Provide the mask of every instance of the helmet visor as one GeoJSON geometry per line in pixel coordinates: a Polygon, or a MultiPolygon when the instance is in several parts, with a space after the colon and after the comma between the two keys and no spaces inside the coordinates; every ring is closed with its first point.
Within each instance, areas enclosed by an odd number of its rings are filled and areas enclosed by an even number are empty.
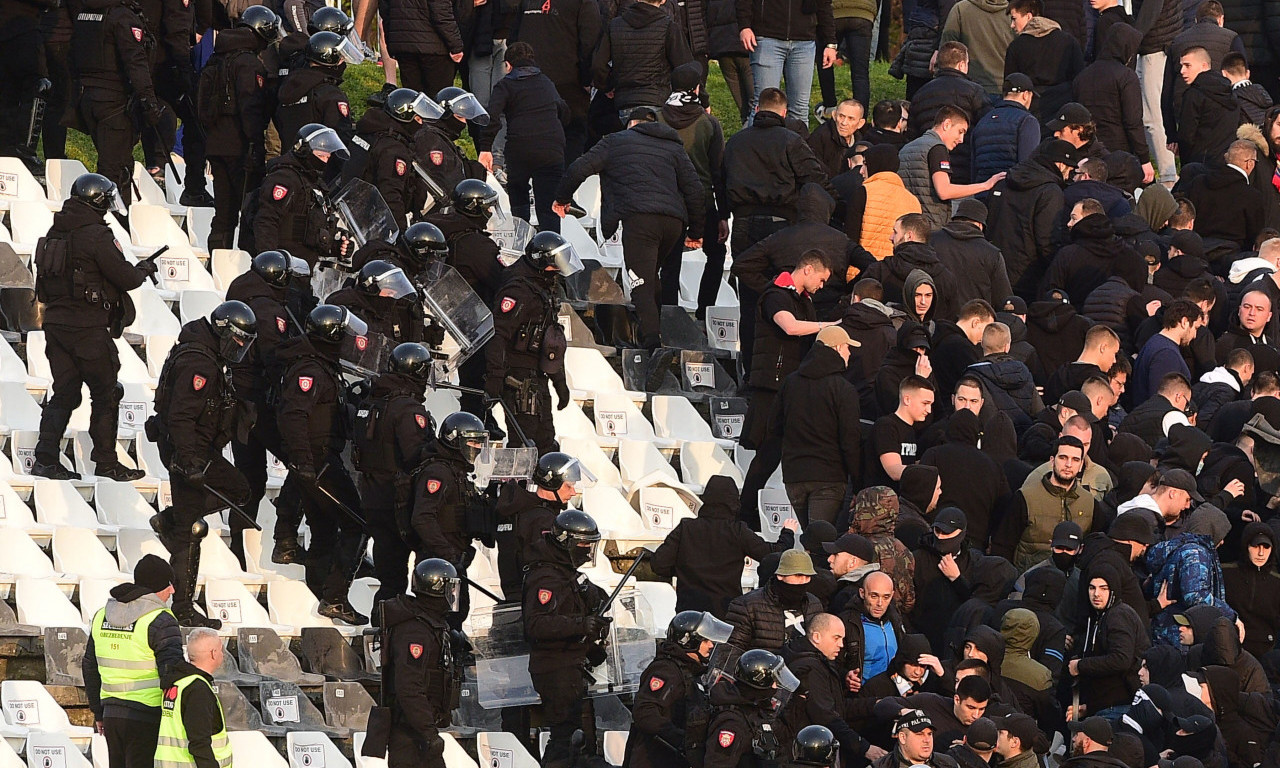
{"type": "Polygon", "coordinates": [[[367,337],[369,330],[367,324],[356,314],[347,310],[343,323],[344,330],[347,335],[357,337],[367,337]]]}
{"type": "Polygon", "coordinates": [[[459,612],[461,604],[461,596],[462,584],[460,578],[446,578],[444,581],[444,593],[442,596],[445,600],[450,612],[459,612]]]}
{"type": "Polygon", "coordinates": [[[579,460],[576,459],[564,468],[564,483],[574,485],[576,491],[580,492],[583,488],[592,487],[597,480],[596,476],[579,460]]]}
{"type": "Polygon", "coordinates": [[[416,290],[413,284],[407,277],[402,268],[396,268],[378,277],[376,282],[378,289],[378,295],[385,298],[399,299],[416,296],[416,290]]]}
{"type": "Polygon", "coordinates": [[[487,430],[466,430],[461,433],[458,438],[461,452],[468,462],[474,464],[489,442],[489,434],[487,430]]]}
{"type": "Polygon", "coordinates": [[[242,362],[248,353],[254,341],[257,337],[256,333],[246,332],[236,326],[230,326],[230,334],[222,339],[221,346],[222,357],[230,363],[235,364],[242,362]]]}
{"type": "Polygon", "coordinates": [[[490,121],[489,114],[472,93],[465,93],[454,98],[444,104],[452,113],[470,122],[474,122],[478,126],[487,126],[490,121]]]}
{"type": "Polygon", "coordinates": [[[562,276],[568,277],[583,270],[584,266],[572,244],[567,241],[552,252],[550,257],[562,276]]]}
{"type": "Polygon", "coordinates": [[[347,152],[347,148],[335,130],[326,127],[315,131],[309,135],[304,137],[304,140],[313,153],[322,152],[332,155],[347,152]]]}
{"type": "Polygon", "coordinates": [[[727,642],[733,630],[733,626],[718,619],[709,612],[704,612],[695,632],[702,639],[718,643],[727,642]]]}
{"type": "Polygon", "coordinates": [[[124,204],[117,185],[113,185],[108,197],[108,206],[106,211],[123,215],[127,214],[127,210],[124,204]]]}
{"type": "Polygon", "coordinates": [[[298,257],[289,256],[290,272],[292,276],[310,278],[311,274],[311,269],[309,264],[304,260],[298,257]]]}
{"type": "Polygon", "coordinates": [[[338,51],[345,62],[353,65],[365,62],[365,54],[355,35],[354,30],[345,36],[338,47],[338,51]]]}
{"type": "Polygon", "coordinates": [[[425,120],[432,120],[437,119],[444,115],[445,109],[424,94],[420,94],[411,105],[415,114],[425,120]]]}

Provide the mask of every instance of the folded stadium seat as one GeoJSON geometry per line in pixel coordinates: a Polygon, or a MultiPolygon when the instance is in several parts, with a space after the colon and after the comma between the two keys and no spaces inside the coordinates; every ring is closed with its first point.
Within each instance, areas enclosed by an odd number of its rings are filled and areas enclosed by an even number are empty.
{"type": "Polygon", "coordinates": [[[109,543],[113,549],[119,526],[105,524],[99,521],[95,511],[88,504],[71,482],[55,480],[38,477],[34,479],[35,489],[33,494],[36,518],[40,522],[50,525],[80,527],[90,530],[109,543]]]}
{"type": "MultiPolygon", "coordinates": [[[[23,531],[39,545],[47,545],[51,540],[54,527],[36,522],[32,511],[9,483],[0,475],[0,528],[23,531]]],[[[4,568],[3,562],[0,562],[0,571],[4,568]]],[[[0,456],[6,466],[8,462],[0,456]]]]}
{"type": "Polygon", "coordinates": [[[185,217],[185,229],[187,233],[189,244],[194,248],[208,252],[208,240],[215,211],[213,207],[187,207],[185,217]]]}
{"type": "Polygon", "coordinates": [[[480,732],[476,734],[476,747],[480,763],[487,766],[498,766],[514,768],[538,768],[539,764],[514,734],[502,731],[500,732],[480,732]]]}
{"type": "Polygon", "coordinates": [[[20,202],[34,202],[46,206],[47,211],[48,199],[45,189],[21,160],[12,156],[0,157],[0,211],[8,207],[11,211],[14,204],[20,202]]]}
{"type": "Polygon", "coordinates": [[[745,478],[729,456],[716,442],[686,442],[679,456],[680,471],[686,485],[700,495],[708,479],[715,475],[725,475],[730,477],[741,487],[745,478]]]}
{"type": "Polygon", "coordinates": [[[216,249],[211,252],[211,271],[217,289],[225,294],[229,286],[234,279],[249,270],[252,262],[252,257],[247,251],[236,249],[216,249]]]}
{"type": "Polygon", "coordinates": [[[223,300],[223,295],[216,290],[202,290],[188,289],[181,292],[178,303],[180,324],[184,325],[196,319],[207,318],[210,314],[223,300]]]}
{"type": "Polygon", "coordinates": [[[0,433],[8,434],[17,431],[38,431],[40,426],[41,408],[38,402],[32,397],[24,383],[9,381],[0,381],[0,433]]]}
{"type": "Polygon", "coordinates": [[[82,668],[82,661],[86,650],[89,637],[87,631],[77,626],[62,626],[60,627],[45,627],[43,637],[43,653],[45,664],[45,684],[52,685],[84,687],[85,683],[82,668]]]}
{"type": "MultiPolygon", "coordinates": [[[[147,473],[147,478],[154,478],[163,484],[167,484],[169,478],[167,469],[160,458],[157,445],[146,439],[145,432],[140,432],[135,436],[134,445],[138,459],[137,465],[147,473]]],[[[164,508],[157,499],[157,506],[160,510],[164,508]]]]}
{"type": "Polygon", "coordinates": [[[54,568],[62,573],[80,578],[107,579],[128,578],[128,574],[121,572],[118,562],[106,549],[92,529],[59,525],[53,533],[52,548],[54,568]]]}
{"type": "Polygon", "coordinates": [[[126,334],[132,334],[143,340],[152,334],[168,335],[176,338],[181,330],[181,325],[158,290],[148,281],[128,293],[135,304],[136,314],[134,322],[125,329],[126,334]]]}
{"type": "Polygon", "coordinates": [[[263,528],[263,532],[247,528],[243,533],[248,572],[265,576],[272,575],[285,579],[297,581],[305,579],[305,567],[300,564],[280,564],[271,562],[271,555],[274,545],[271,522],[274,521],[274,508],[265,498],[260,506],[257,521],[263,528]]]}
{"type": "Polygon", "coordinates": [[[617,455],[622,479],[628,491],[638,487],[638,483],[646,479],[652,480],[656,476],[666,478],[679,485],[681,477],[653,442],[631,439],[620,439],[617,455]]]}
{"type": "MultiPolygon", "coordinates": [[[[733,462],[743,476],[748,472],[751,463],[755,455],[755,451],[745,448],[740,444],[736,444],[733,449],[733,462]]],[[[781,465],[779,465],[764,486],[771,489],[785,489],[782,477],[781,465]]]]}
{"type": "Polygon", "coordinates": [[[271,725],[284,728],[288,731],[309,732],[321,732],[333,738],[343,739],[350,736],[350,729],[329,726],[321,712],[310,700],[297,684],[275,680],[267,680],[259,683],[259,700],[264,722],[271,725]]]}
{"type": "MultiPolygon", "coordinates": [[[[38,441],[38,432],[33,430],[12,431],[9,436],[8,449],[11,462],[11,469],[15,475],[24,477],[28,483],[34,486],[34,477],[30,475],[30,470],[34,463],[34,455],[35,447],[38,441]]],[[[59,459],[65,468],[68,464],[66,458],[60,452],[59,459]]],[[[13,484],[13,479],[9,477],[9,482],[13,484]]]]}
{"type": "Polygon", "coordinates": [[[171,348],[176,344],[176,336],[164,334],[151,334],[146,337],[144,345],[145,360],[148,373],[153,379],[158,379],[171,348]]]}
{"type": "Polygon", "coordinates": [[[725,446],[727,450],[733,449],[735,453],[745,420],[745,416],[748,408],[748,402],[746,398],[736,397],[710,397],[708,401],[709,412],[711,417],[712,431],[718,440],[728,441],[733,445],[725,446]]]}
{"type": "Polygon", "coordinates": [[[318,613],[319,601],[303,581],[278,580],[269,583],[267,589],[267,607],[274,623],[299,628],[313,626],[334,626],[347,637],[361,634],[361,628],[334,622],[318,613]]]}
{"type": "MultiPolygon", "coordinates": [[[[17,579],[27,577],[35,579],[61,579],[50,560],[30,536],[21,530],[13,528],[0,528],[0,573],[6,574],[0,581],[11,586],[17,579]]],[[[67,579],[70,589],[74,589],[74,579],[67,579]]]]}
{"type": "Polygon", "coordinates": [[[494,175],[491,173],[487,173],[485,181],[498,193],[498,207],[503,211],[509,212],[511,209],[508,195],[504,186],[497,181],[494,175]]]}
{"type": "MultiPolygon", "coordinates": [[[[120,244],[126,258],[131,263],[136,264],[139,259],[148,257],[157,249],[147,246],[135,245],[129,232],[121,222],[113,215],[104,216],[105,222],[111,230],[116,241],[120,244]]],[[[152,285],[148,279],[144,284],[148,286],[152,285]]]]}
{"type": "Polygon", "coordinates": [[[686,397],[679,396],[655,395],[651,401],[654,428],[657,436],[677,440],[681,442],[713,442],[726,449],[732,448],[736,441],[715,437],[711,428],[693,405],[686,397]]]}
{"type": "MultiPolygon", "coordinates": [[[[353,744],[353,752],[356,768],[387,768],[387,760],[385,756],[379,757],[367,757],[362,755],[363,747],[366,737],[366,731],[357,731],[352,734],[353,744]]],[[[444,756],[446,767],[451,768],[463,765],[450,760],[447,747],[444,756]]],[[[447,734],[439,734],[447,738],[447,734]]]]}
{"type": "MultiPolygon", "coordinates": [[[[352,695],[349,690],[344,691],[342,686],[353,686],[362,690],[361,681],[377,681],[379,675],[365,671],[360,654],[336,629],[324,627],[310,627],[302,630],[300,643],[301,649],[300,659],[306,671],[321,675],[330,682],[325,682],[325,712],[332,713],[328,701],[337,698],[339,706],[345,704],[342,700],[352,695]]],[[[365,724],[362,720],[357,726],[347,723],[345,727],[363,729],[365,724]]],[[[344,725],[332,721],[331,725],[344,725]]]]}
{"type": "MultiPolygon", "coordinates": [[[[72,456],[76,472],[78,472],[86,482],[93,482],[96,475],[96,464],[90,457],[92,453],[92,441],[87,431],[78,431],[73,433],[71,438],[72,456]]],[[[121,464],[129,468],[136,468],[136,463],[119,440],[133,440],[136,435],[133,431],[126,435],[120,435],[124,431],[122,423],[118,422],[116,457],[121,464]]],[[[158,478],[146,476],[132,483],[140,491],[146,491],[148,495],[153,497],[157,491],[159,482],[158,478]]],[[[121,408],[122,415],[129,413],[131,422],[136,423],[138,411],[131,409],[127,411],[121,408]]]]}
{"type": "Polygon", "coordinates": [[[132,227],[134,219],[134,207],[140,205],[147,205],[161,208],[170,216],[185,216],[186,207],[175,203],[170,203],[166,197],[165,193],[142,165],[135,161],[133,170],[132,179],[134,193],[130,207],[129,218],[132,227]]]}
{"type": "Polygon", "coordinates": [[[80,626],[87,629],[87,624],[82,623],[82,619],[78,610],[72,603],[69,597],[76,585],[61,577],[48,577],[42,578],[22,577],[17,579],[14,589],[15,603],[19,622],[40,627],[57,626],[80,626]]]}
{"type": "Polygon", "coordinates": [[[602,263],[602,257],[596,243],[585,229],[585,225],[576,217],[569,215],[561,219],[560,233],[573,247],[580,260],[591,260],[602,263]]]}
{"type": "Polygon", "coordinates": [[[238,560],[221,536],[208,536],[201,542],[201,558],[199,566],[200,577],[207,581],[213,579],[238,581],[255,593],[259,593],[272,578],[250,573],[241,568],[238,560]]]}
{"type": "MultiPolygon", "coordinates": [[[[601,531],[602,537],[612,539],[651,539],[656,537],[646,529],[640,517],[622,495],[614,488],[597,486],[585,489],[582,496],[582,509],[592,516],[601,531]]],[[[658,535],[656,539],[661,540],[662,536],[658,535]]]]}
{"type": "Polygon", "coordinates": [[[638,510],[643,523],[647,529],[665,536],[682,520],[694,517],[702,501],[690,493],[682,493],[674,488],[661,485],[640,487],[637,493],[629,498],[630,503],[638,510]]]}
{"type": "Polygon", "coordinates": [[[226,636],[235,636],[240,627],[272,627],[278,632],[291,632],[291,627],[274,626],[266,610],[256,599],[243,582],[232,579],[221,579],[214,578],[205,580],[204,591],[204,602],[209,616],[222,621],[223,625],[219,634],[226,636]]]}
{"type": "Polygon", "coordinates": [[[131,483],[98,478],[95,486],[94,503],[99,519],[107,524],[119,526],[123,529],[134,529],[151,533],[149,519],[157,511],[131,483]]]}
{"type": "Polygon", "coordinates": [[[567,344],[571,347],[581,347],[595,350],[607,358],[616,356],[618,351],[615,347],[597,344],[595,335],[572,305],[568,302],[561,302],[558,317],[560,323],[565,332],[567,344]]]}
{"type": "Polygon", "coordinates": [[[629,733],[625,731],[605,731],[603,742],[603,755],[607,763],[613,766],[619,766],[623,765],[629,733]]]}
{"type": "Polygon", "coordinates": [[[648,629],[654,637],[664,636],[668,626],[676,614],[676,595],[673,585],[664,582],[644,581],[637,581],[632,584],[644,597],[650,608],[651,625],[648,629]]]}
{"type": "Polygon", "coordinates": [[[740,311],[737,305],[718,305],[706,307],[705,317],[706,329],[708,341],[714,349],[735,354],[741,352],[741,344],[739,330],[740,311]]]}
{"type": "Polygon", "coordinates": [[[325,682],[323,686],[322,699],[325,721],[331,728],[355,732],[363,733],[367,727],[370,712],[376,703],[362,684],[355,682],[325,682]]]}
{"type": "Polygon", "coordinates": [[[348,593],[348,599],[354,608],[359,612],[366,615],[372,615],[375,595],[380,586],[379,581],[372,577],[365,576],[354,579],[348,593]]]}
{"type": "Polygon", "coordinates": [[[783,522],[788,519],[798,519],[788,497],[785,489],[765,488],[758,491],[758,512],[760,519],[760,536],[769,542],[776,542],[783,528],[783,522]]]}
{"type": "Polygon", "coordinates": [[[621,378],[600,353],[593,349],[569,346],[565,354],[565,369],[567,382],[573,399],[579,402],[598,399],[606,394],[624,394],[632,401],[643,403],[648,397],[644,392],[627,391],[621,378]]]}
{"type": "MultiPolygon", "coordinates": [[[[3,713],[5,721],[8,725],[27,729],[29,738],[35,734],[55,734],[63,738],[70,738],[76,745],[78,751],[86,751],[93,732],[91,727],[72,725],[66,714],[40,682],[28,680],[6,680],[0,683],[0,699],[3,703],[3,713]]],[[[28,741],[28,760],[32,757],[31,750],[32,744],[28,741]]]]}
{"type": "MultiPolygon", "coordinates": [[[[171,154],[171,161],[174,167],[170,167],[170,163],[164,163],[163,170],[165,179],[164,192],[166,203],[178,204],[185,187],[185,160],[176,154],[171,154]],[[174,170],[175,166],[179,172],[175,175],[174,170]]],[[[211,189],[211,184],[206,188],[211,189]]]]}
{"type": "Polygon", "coordinates": [[[555,408],[552,413],[554,430],[557,438],[568,437],[589,440],[596,443],[601,448],[617,449],[618,441],[616,437],[605,435],[598,433],[591,419],[587,417],[585,413],[577,403],[571,401],[564,409],[555,408]]]}
{"type": "Polygon", "coordinates": [[[31,376],[28,371],[26,364],[6,340],[0,337],[0,381],[18,383],[23,384],[34,397],[41,398],[50,385],[50,380],[31,376]]]}
{"type": "Polygon", "coordinates": [[[85,756],[92,738],[92,728],[86,728],[89,734],[82,734],[77,726],[72,726],[76,731],[72,733],[33,730],[29,733],[26,743],[26,759],[29,765],[53,768],[91,768],[92,764],[85,756]]]}
{"type": "MultiPolygon", "coordinates": [[[[213,677],[216,682],[223,682],[230,683],[229,687],[240,686],[255,686],[265,678],[261,675],[245,673],[240,670],[236,661],[236,656],[226,649],[227,642],[224,638],[223,643],[224,649],[223,660],[219,667],[213,672],[213,677]]],[[[225,638],[225,633],[221,633],[225,638]]]]}
{"type": "Polygon", "coordinates": [[[280,754],[263,733],[256,730],[245,730],[241,731],[228,731],[233,752],[232,768],[289,768],[289,763],[280,754]]]}
{"type": "Polygon", "coordinates": [[[604,437],[616,437],[622,439],[648,441],[663,449],[673,449],[679,444],[676,440],[658,437],[652,426],[628,394],[620,392],[603,392],[597,394],[593,408],[597,433],[604,437]]]}
{"type": "Polygon", "coordinates": [[[600,215],[601,203],[601,195],[600,180],[598,175],[594,175],[587,178],[579,187],[574,196],[579,205],[587,212],[587,216],[578,221],[585,228],[591,228],[595,226],[600,215]]]}
{"type": "Polygon", "coordinates": [[[10,222],[13,250],[20,255],[33,253],[38,240],[46,235],[53,222],[53,214],[44,202],[14,201],[10,207],[10,222]]]}
{"type": "Polygon", "coordinates": [[[557,435],[562,451],[575,457],[587,467],[596,478],[596,484],[623,489],[623,482],[618,468],[599,446],[594,439],[557,435]]]}
{"type": "Polygon", "coordinates": [[[86,626],[90,626],[97,611],[105,606],[110,595],[110,590],[122,583],[132,581],[131,577],[107,579],[81,578],[79,588],[80,616],[86,626]]]}
{"type": "Polygon", "coordinates": [[[50,201],[59,203],[69,198],[72,185],[78,177],[89,172],[86,167],[81,161],[73,159],[46,159],[45,168],[47,191],[47,197],[50,201]]]}
{"type": "Polygon", "coordinates": [[[435,389],[428,392],[425,401],[425,408],[438,426],[445,417],[460,410],[460,404],[459,393],[453,390],[443,389],[435,389]]]}
{"type": "Polygon", "coordinates": [[[291,768],[352,768],[352,764],[326,734],[318,731],[294,731],[287,734],[286,755],[291,768]]]}
{"type": "MultiPolygon", "coordinates": [[[[232,739],[233,749],[238,749],[235,745],[235,736],[237,732],[258,733],[267,737],[283,737],[286,732],[284,728],[268,725],[263,722],[261,715],[257,708],[240,689],[237,685],[229,681],[216,680],[214,690],[223,709],[226,727],[232,739]]],[[[279,753],[274,747],[270,747],[271,753],[279,760],[279,753]]]]}
{"type": "Polygon", "coordinates": [[[320,685],[324,680],[323,676],[303,672],[299,660],[292,652],[288,643],[271,626],[253,627],[240,626],[237,630],[237,650],[240,669],[248,673],[261,675],[273,679],[303,685],[320,685]]]}
{"type": "MultiPolygon", "coordinates": [[[[120,364],[119,381],[126,384],[136,384],[154,390],[157,383],[157,377],[151,375],[146,364],[135,349],[125,339],[121,338],[113,340],[118,352],[120,364]]],[[[126,402],[130,399],[126,394],[126,402]]]]}
{"type": "Polygon", "coordinates": [[[701,278],[707,263],[706,256],[701,248],[684,251],[682,255],[679,282],[678,305],[681,310],[692,311],[697,309],[701,278]]]}

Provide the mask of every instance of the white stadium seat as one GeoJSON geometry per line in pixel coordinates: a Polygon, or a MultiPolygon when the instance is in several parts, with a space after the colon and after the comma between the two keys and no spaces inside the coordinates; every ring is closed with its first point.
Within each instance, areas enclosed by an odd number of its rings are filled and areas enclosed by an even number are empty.
{"type": "Polygon", "coordinates": [[[286,753],[290,768],[353,768],[351,763],[325,733],[313,731],[294,731],[287,734],[286,753]]]}
{"type": "Polygon", "coordinates": [[[290,764],[271,743],[262,732],[254,730],[247,731],[232,731],[228,732],[232,749],[232,768],[290,768],[290,764]]]}
{"type": "Polygon", "coordinates": [[[14,592],[17,616],[20,623],[42,627],[59,626],[69,626],[87,629],[87,625],[83,623],[80,613],[65,593],[62,585],[47,578],[19,578],[16,583],[14,592]]]}

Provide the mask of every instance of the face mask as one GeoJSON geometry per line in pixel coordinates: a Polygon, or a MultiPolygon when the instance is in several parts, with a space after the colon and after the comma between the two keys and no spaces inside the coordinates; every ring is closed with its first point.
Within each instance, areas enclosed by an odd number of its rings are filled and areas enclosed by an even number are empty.
{"type": "Polygon", "coordinates": [[[1175,754],[1197,756],[1206,755],[1212,750],[1217,730],[1213,728],[1206,728],[1203,732],[1183,736],[1176,733],[1170,736],[1169,743],[1175,754]]]}
{"type": "Polygon", "coordinates": [[[588,563],[592,560],[592,553],[589,548],[579,547],[573,547],[570,553],[570,558],[575,568],[579,568],[588,563]]]}
{"type": "Polygon", "coordinates": [[[1068,553],[1053,552],[1051,556],[1053,564],[1056,568],[1064,573],[1069,573],[1073,567],[1078,556],[1068,553]]]}
{"type": "Polygon", "coordinates": [[[808,584],[790,584],[776,579],[773,584],[774,593],[779,597],[780,602],[786,605],[797,605],[803,602],[807,593],[808,584]]]}
{"type": "Polygon", "coordinates": [[[963,533],[948,539],[940,539],[935,537],[935,548],[939,554],[944,555],[948,554],[955,555],[961,552],[966,537],[963,533]]]}

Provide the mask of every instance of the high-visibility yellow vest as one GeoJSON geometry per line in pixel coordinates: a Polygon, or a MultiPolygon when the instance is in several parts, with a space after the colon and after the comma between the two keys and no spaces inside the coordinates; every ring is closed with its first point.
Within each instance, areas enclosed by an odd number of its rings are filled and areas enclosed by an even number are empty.
{"type": "Polygon", "coordinates": [[[100,695],[102,699],[112,698],[140,703],[150,707],[159,707],[161,703],[160,679],[154,652],[148,644],[148,628],[158,615],[169,612],[168,608],[159,608],[144,615],[131,625],[118,627],[106,623],[105,607],[95,614],[91,629],[101,681],[100,695]]]}
{"type": "MultiPolygon", "coordinates": [[[[182,695],[190,685],[202,685],[212,690],[211,684],[201,675],[193,674],[180,679],[164,691],[161,707],[161,718],[159,734],[152,768],[190,768],[196,764],[189,750],[189,741],[182,715],[182,695]]],[[[232,750],[226,729],[225,718],[219,701],[219,713],[222,724],[221,729],[212,735],[211,743],[214,756],[220,768],[232,768],[232,750]]]]}

